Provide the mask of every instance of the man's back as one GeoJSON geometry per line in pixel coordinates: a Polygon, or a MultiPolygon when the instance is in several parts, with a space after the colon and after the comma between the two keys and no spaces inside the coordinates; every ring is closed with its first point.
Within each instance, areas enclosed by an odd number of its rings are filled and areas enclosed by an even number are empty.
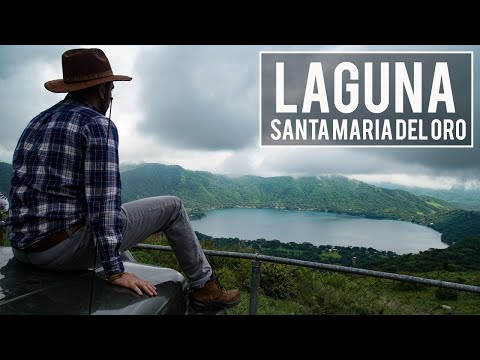
{"type": "MultiPolygon", "coordinates": [[[[96,163],[101,164],[103,159],[96,154],[95,162],[89,161],[87,153],[89,147],[105,147],[108,128],[108,120],[88,104],[72,100],[66,99],[35,117],[28,125],[20,138],[13,157],[13,172],[10,197],[12,214],[7,221],[10,227],[12,247],[21,249],[58,231],[67,228],[83,219],[87,219],[88,207],[86,197],[93,182],[104,181],[89,176],[94,169],[96,163]]],[[[118,141],[118,134],[112,122],[109,138],[115,148],[118,141]]],[[[106,156],[106,152],[100,151],[101,155],[106,156]]],[[[112,162],[116,159],[107,159],[112,162]]]]}

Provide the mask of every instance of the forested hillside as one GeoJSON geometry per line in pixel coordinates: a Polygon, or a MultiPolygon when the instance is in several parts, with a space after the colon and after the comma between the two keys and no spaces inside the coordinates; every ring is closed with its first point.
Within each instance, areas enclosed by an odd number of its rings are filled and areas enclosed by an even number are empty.
{"type": "Polygon", "coordinates": [[[10,189],[10,183],[12,171],[12,165],[6,163],[0,162],[0,192],[7,196],[8,196],[10,189]]]}
{"type": "Polygon", "coordinates": [[[375,218],[387,218],[426,223],[427,217],[435,214],[440,210],[447,210],[451,208],[448,203],[431,198],[423,199],[405,191],[380,188],[343,177],[305,177],[301,178],[283,177],[272,177],[268,178],[251,176],[246,176],[235,178],[203,172],[186,170],[178,166],[169,166],[158,164],[144,164],[122,173],[124,202],[151,196],[164,195],[175,195],[181,197],[187,208],[205,211],[215,208],[244,207],[302,209],[335,212],[375,218]]]}
{"type": "Polygon", "coordinates": [[[447,201],[456,207],[468,210],[480,211],[480,189],[467,189],[460,187],[455,187],[449,190],[439,190],[424,188],[403,186],[386,183],[382,183],[377,186],[387,188],[404,190],[417,195],[425,195],[430,196],[447,201]]]}

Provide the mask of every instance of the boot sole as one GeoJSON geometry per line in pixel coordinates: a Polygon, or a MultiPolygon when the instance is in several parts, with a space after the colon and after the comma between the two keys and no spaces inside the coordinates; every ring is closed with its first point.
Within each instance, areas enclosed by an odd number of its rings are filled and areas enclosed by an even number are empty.
{"type": "Polygon", "coordinates": [[[219,303],[217,302],[207,303],[196,301],[190,301],[190,306],[195,310],[207,310],[224,309],[231,308],[239,304],[241,300],[239,300],[233,303],[219,303]]]}

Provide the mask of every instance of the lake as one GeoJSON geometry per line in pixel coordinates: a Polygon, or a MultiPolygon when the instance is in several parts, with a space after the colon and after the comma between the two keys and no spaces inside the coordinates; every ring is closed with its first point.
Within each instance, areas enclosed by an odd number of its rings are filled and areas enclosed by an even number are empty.
{"type": "Polygon", "coordinates": [[[213,237],[237,238],[247,240],[253,240],[261,238],[269,240],[276,239],[284,243],[293,242],[299,243],[309,242],[315,245],[325,245],[371,247],[380,250],[392,251],[400,254],[415,253],[432,248],[446,248],[447,244],[441,242],[441,233],[424,226],[402,221],[370,219],[340,214],[309,211],[301,211],[273,209],[236,209],[223,209],[210,211],[204,218],[192,221],[194,230],[213,237]]]}

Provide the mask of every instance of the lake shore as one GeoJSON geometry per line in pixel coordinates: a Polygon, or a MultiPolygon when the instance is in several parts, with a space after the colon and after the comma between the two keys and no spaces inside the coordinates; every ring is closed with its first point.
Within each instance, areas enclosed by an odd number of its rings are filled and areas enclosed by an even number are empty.
{"type": "Polygon", "coordinates": [[[249,207],[224,209],[216,209],[209,212],[207,216],[192,221],[195,230],[216,237],[237,237],[242,239],[251,240],[262,238],[271,240],[275,239],[285,242],[309,242],[315,245],[329,245],[370,247],[380,250],[393,251],[400,254],[409,253],[415,253],[432,248],[444,248],[448,246],[441,242],[441,234],[430,228],[403,221],[368,218],[356,215],[322,212],[311,210],[292,211],[286,208],[266,209],[258,209],[249,207]]]}

